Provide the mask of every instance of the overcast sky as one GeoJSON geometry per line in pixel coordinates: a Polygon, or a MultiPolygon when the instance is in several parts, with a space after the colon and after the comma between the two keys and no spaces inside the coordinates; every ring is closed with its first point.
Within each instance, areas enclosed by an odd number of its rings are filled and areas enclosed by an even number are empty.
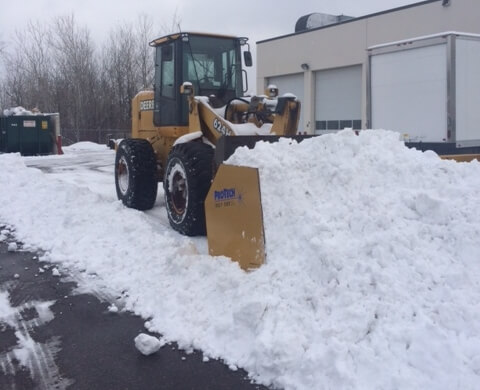
{"type": "Polygon", "coordinates": [[[15,29],[21,29],[30,20],[40,20],[48,23],[52,16],[74,14],[78,23],[89,28],[95,41],[99,44],[103,42],[111,28],[120,23],[135,21],[140,13],[151,15],[158,28],[164,24],[168,25],[176,11],[181,23],[182,31],[199,31],[230,34],[240,36],[248,36],[252,42],[294,32],[294,26],[299,17],[314,12],[360,16],[418,2],[418,0],[263,0],[243,0],[239,1],[215,0],[44,0],[0,0],[0,40],[8,42],[15,29]]]}
{"type": "MultiPolygon", "coordinates": [[[[100,46],[105,43],[112,28],[120,24],[133,23],[143,14],[150,15],[155,26],[152,40],[161,35],[162,26],[170,26],[175,14],[179,20],[182,31],[208,32],[249,37],[254,61],[254,68],[248,68],[249,92],[255,91],[256,87],[255,67],[256,55],[255,42],[270,38],[293,33],[298,19],[302,16],[316,12],[337,15],[341,14],[356,17],[420,2],[419,0],[242,0],[238,1],[226,0],[0,0],[0,43],[7,43],[7,49],[16,30],[21,30],[30,20],[49,23],[53,17],[73,14],[79,26],[88,28],[95,43],[100,46]]],[[[0,77],[4,71],[0,65],[0,77]]]]}

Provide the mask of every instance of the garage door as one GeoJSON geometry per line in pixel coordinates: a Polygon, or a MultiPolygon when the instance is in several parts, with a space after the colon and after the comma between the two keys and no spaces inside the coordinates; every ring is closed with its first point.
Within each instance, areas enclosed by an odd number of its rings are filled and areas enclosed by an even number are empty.
{"type": "MultiPolygon", "coordinates": [[[[304,76],[302,72],[298,74],[289,75],[283,76],[279,76],[268,78],[268,84],[273,84],[277,86],[279,90],[279,95],[281,96],[286,93],[291,93],[295,95],[301,103],[303,103],[304,95],[304,76]]],[[[304,111],[302,108],[299,123],[298,129],[301,133],[305,127],[304,124],[304,111]]]]}
{"type": "Polygon", "coordinates": [[[315,72],[315,133],[318,134],[333,132],[346,128],[361,129],[362,125],[361,120],[362,86],[362,65],[347,67],[319,71],[315,72]]]}

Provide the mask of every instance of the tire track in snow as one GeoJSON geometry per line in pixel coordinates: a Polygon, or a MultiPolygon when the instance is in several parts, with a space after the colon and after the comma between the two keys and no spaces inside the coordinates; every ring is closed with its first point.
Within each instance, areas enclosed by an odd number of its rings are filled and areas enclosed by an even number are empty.
{"type": "Polygon", "coordinates": [[[55,316],[50,308],[56,301],[30,301],[15,307],[10,305],[8,289],[13,283],[5,283],[0,289],[0,326],[4,329],[9,328],[13,329],[17,342],[9,351],[0,355],[0,370],[5,375],[14,375],[23,369],[27,369],[31,378],[35,383],[37,389],[42,390],[56,389],[60,390],[67,389],[74,381],[62,377],[56,364],[55,360],[58,353],[61,349],[61,342],[60,337],[53,337],[42,343],[35,340],[32,336],[37,328],[49,323],[55,316]]]}

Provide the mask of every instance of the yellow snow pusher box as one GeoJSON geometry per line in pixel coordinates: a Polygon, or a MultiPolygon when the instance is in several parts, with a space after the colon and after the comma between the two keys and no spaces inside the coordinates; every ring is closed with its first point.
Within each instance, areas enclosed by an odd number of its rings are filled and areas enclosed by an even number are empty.
{"type": "Polygon", "coordinates": [[[254,168],[221,164],[218,170],[216,176],[205,201],[205,208],[209,254],[213,256],[225,255],[238,262],[243,270],[261,267],[265,260],[265,245],[262,206],[258,169],[254,168]]]}
{"type": "Polygon", "coordinates": [[[224,163],[234,152],[239,147],[254,148],[258,141],[276,142],[281,138],[288,138],[298,142],[315,136],[311,135],[293,135],[288,137],[272,136],[238,136],[232,137],[224,136],[219,139],[215,152],[215,161],[218,169],[205,200],[205,211],[209,254],[213,256],[226,256],[239,263],[240,267],[245,270],[258,268],[266,261],[265,240],[260,180],[258,168],[231,165],[224,163]]]}

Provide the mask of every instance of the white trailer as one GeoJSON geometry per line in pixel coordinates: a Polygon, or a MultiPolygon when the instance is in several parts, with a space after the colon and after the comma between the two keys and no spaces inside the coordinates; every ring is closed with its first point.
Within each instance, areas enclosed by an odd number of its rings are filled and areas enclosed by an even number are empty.
{"type": "Polygon", "coordinates": [[[368,48],[367,91],[367,113],[368,127],[376,129],[382,128],[400,132],[406,142],[422,149],[432,149],[443,154],[468,151],[477,152],[480,145],[480,35],[455,32],[447,32],[433,35],[379,45],[368,48]]]}

